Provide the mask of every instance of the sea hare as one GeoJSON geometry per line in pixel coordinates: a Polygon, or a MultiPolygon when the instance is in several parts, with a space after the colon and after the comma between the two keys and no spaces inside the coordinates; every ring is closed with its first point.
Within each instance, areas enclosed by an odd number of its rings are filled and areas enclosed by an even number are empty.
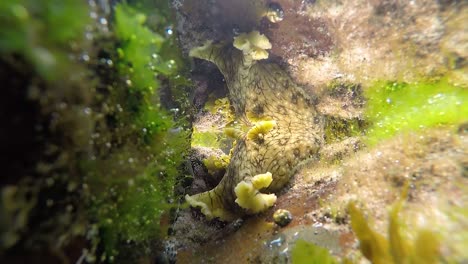
{"type": "Polygon", "coordinates": [[[210,42],[191,50],[190,56],[210,61],[216,64],[224,76],[229,90],[229,98],[236,114],[237,118],[251,127],[248,132],[239,135],[224,177],[218,185],[210,191],[185,197],[189,204],[194,207],[200,207],[202,212],[208,219],[218,218],[227,222],[245,214],[255,214],[266,210],[276,202],[275,192],[279,191],[291,178],[300,164],[318,153],[323,141],[324,120],[316,111],[313,100],[298,86],[294,83],[287,73],[276,64],[260,61],[268,57],[267,49],[271,48],[271,44],[266,37],[255,31],[248,34],[241,34],[235,38],[233,44],[214,44],[210,42]]]}

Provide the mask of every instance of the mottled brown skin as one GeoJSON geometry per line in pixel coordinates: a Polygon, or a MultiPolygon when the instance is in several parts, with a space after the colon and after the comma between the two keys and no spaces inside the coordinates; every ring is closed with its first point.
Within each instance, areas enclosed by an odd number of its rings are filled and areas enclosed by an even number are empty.
{"type": "Polygon", "coordinates": [[[201,50],[191,53],[192,56],[211,61],[216,64],[224,76],[229,90],[229,98],[238,118],[249,125],[253,125],[254,120],[276,120],[276,126],[264,135],[253,140],[246,137],[238,139],[229,165],[225,175],[219,185],[209,193],[211,204],[222,203],[224,209],[239,214],[246,213],[235,203],[236,197],[233,189],[242,181],[250,181],[255,175],[268,172],[272,173],[273,180],[270,186],[261,191],[267,193],[276,192],[282,188],[292,177],[300,163],[317,154],[323,142],[323,118],[317,113],[312,99],[299,87],[290,78],[278,65],[261,61],[249,61],[245,60],[242,52],[229,45],[210,45],[201,50]]]}

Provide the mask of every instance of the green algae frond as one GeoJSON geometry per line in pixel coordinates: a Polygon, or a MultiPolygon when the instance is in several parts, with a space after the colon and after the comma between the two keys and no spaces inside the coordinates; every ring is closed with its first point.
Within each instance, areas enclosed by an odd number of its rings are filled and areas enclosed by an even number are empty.
{"type": "Polygon", "coordinates": [[[224,127],[229,126],[234,122],[235,116],[234,112],[232,111],[230,103],[228,97],[213,99],[215,98],[210,97],[208,101],[205,103],[204,110],[210,113],[214,116],[220,116],[220,124],[214,124],[210,127],[203,127],[199,128],[196,126],[193,127],[193,131],[191,141],[191,147],[205,147],[223,149],[231,149],[231,140],[227,137],[234,137],[229,133],[233,131],[225,131],[224,127]]]}
{"type": "Polygon", "coordinates": [[[119,50],[120,64],[120,71],[124,74],[130,75],[128,84],[131,89],[147,90],[152,91],[156,88],[155,77],[158,71],[166,74],[170,74],[169,62],[165,63],[158,63],[154,61],[158,59],[158,54],[164,41],[163,37],[156,33],[151,31],[144,23],[146,20],[146,16],[127,5],[122,4],[115,7],[116,31],[116,35],[122,42],[122,46],[119,50]]]}
{"type": "Polygon", "coordinates": [[[124,241],[146,246],[149,241],[163,237],[165,226],[160,222],[174,205],[175,196],[174,191],[180,172],[178,168],[182,162],[189,145],[188,134],[183,127],[183,121],[175,122],[172,117],[159,103],[159,90],[163,87],[156,77],[168,79],[171,86],[178,69],[174,59],[162,60],[160,54],[164,45],[168,40],[150,29],[145,23],[145,14],[126,4],[118,4],[115,9],[115,31],[120,42],[116,60],[118,73],[122,76],[127,76],[120,89],[112,94],[124,110],[113,114],[113,119],[127,128],[118,140],[124,145],[103,160],[87,164],[99,174],[90,178],[89,182],[96,194],[93,204],[92,214],[97,217],[107,257],[119,255],[120,242],[124,241]]]}
{"type": "Polygon", "coordinates": [[[399,200],[392,208],[389,216],[388,237],[382,235],[372,229],[360,209],[359,210],[353,202],[349,204],[348,209],[351,219],[351,226],[359,241],[362,254],[373,263],[438,263],[441,255],[440,250],[440,244],[438,235],[433,230],[423,229],[418,231],[415,238],[411,239],[405,236],[401,232],[402,225],[399,220],[398,215],[403,205],[403,200],[399,200]]]}
{"type": "Polygon", "coordinates": [[[0,2],[0,79],[2,86],[1,114],[2,131],[1,136],[2,156],[9,155],[4,163],[0,187],[0,262],[10,262],[7,256],[28,255],[34,251],[61,250],[79,236],[83,236],[86,229],[87,221],[83,215],[84,193],[78,183],[82,176],[76,165],[76,160],[89,150],[89,140],[94,122],[88,96],[94,84],[86,83],[90,80],[83,81],[88,70],[77,60],[79,49],[85,46],[85,29],[90,20],[87,2],[68,0],[61,1],[51,0],[9,0],[0,2]]]}
{"type": "Polygon", "coordinates": [[[391,137],[399,133],[414,131],[441,125],[450,125],[462,123],[468,121],[468,90],[451,84],[445,79],[432,82],[405,83],[393,82],[379,82],[366,90],[365,95],[368,99],[368,102],[365,114],[368,120],[373,124],[369,129],[367,134],[367,138],[370,144],[375,144],[381,140],[391,137]]]}
{"type": "Polygon", "coordinates": [[[318,246],[308,242],[304,240],[297,240],[294,247],[291,252],[292,262],[294,264],[335,264],[339,263],[336,258],[331,255],[327,249],[318,246]]]}
{"type": "Polygon", "coordinates": [[[348,208],[351,219],[351,226],[357,237],[360,243],[360,249],[363,255],[368,259],[374,263],[391,263],[391,258],[389,250],[389,244],[384,236],[371,229],[369,225],[362,212],[352,203],[351,203],[348,208]]]}
{"type": "Polygon", "coordinates": [[[191,139],[191,146],[194,147],[201,146],[203,147],[220,148],[221,144],[222,137],[222,133],[218,133],[217,131],[200,131],[194,127],[191,139]]]}

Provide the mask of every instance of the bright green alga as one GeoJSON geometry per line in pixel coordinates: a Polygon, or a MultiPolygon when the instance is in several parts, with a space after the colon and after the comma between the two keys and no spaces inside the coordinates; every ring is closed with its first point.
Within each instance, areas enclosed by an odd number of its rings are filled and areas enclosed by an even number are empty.
{"type": "Polygon", "coordinates": [[[120,83],[113,83],[119,87],[112,90],[110,95],[123,109],[112,114],[112,119],[117,126],[123,126],[123,129],[117,129],[115,144],[123,145],[102,159],[88,164],[97,172],[88,179],[94,195],[92,214],[97,218],[100,236],[104,246],[104,259],[111,260],[121,254],[122,243],[138,245],[140,250],[150,246],[149,242],[163,237],[168,224],[163,224],[165,215],[168,216],[170,209],[177,205],[174,190],[180,173],[179,169],[189,145],[188,133],[185,128],[186,124],[183,118],[175,122],[173,116],[161,105],[161,89],[182,88],[177,86],[188,82],[179,75],[181,64],[174,47],[170,52],[165,50],[171,39],[153,31],[146,23],[146,14],[126,4],[118,4],[115,8],[115,33],[118,40],[118,44],[115,61],[118,75],[122,78],[120,83]],[[163,81],[167,87],[163,87],[163,81]]]}
{"type": "Polygon", "coordinates": [[[291,252],[292,262],[294,264],[334,264],[339,263],[336,258],[331,255],[327,249],[323,248],[312,243],[310,243],[304,240],[297,240],[291,252]]]}
{"type": "Polygon", "coordinates": [[[399,133],[419,130],[436,126],[458,124],[468,121],[468,90],[451,84],[445,79],[432,82],[405,83],[391,82],[379,82],[366,90],[365,95],[368,99],[368,103],[365,114],[369,122],[373,124],[369,129],[367,134],[369,143],[374,144],[383,139],[385,139],[399,133]]]}

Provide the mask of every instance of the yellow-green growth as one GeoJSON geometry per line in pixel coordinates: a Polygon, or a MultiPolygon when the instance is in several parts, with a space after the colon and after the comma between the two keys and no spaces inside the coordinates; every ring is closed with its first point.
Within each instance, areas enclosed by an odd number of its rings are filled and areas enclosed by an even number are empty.
{"type": "MultiPolygon", "coordinates": [[[[447,210],[448,220],[452,223],[458,223],[454,230],[458,231],[454,234],[450,234],[450,238],[454,243],[448,246],[453,255],[448,257],[448,263],[456,263],[461,262],[466,259],[468,259],[468,253],[466,249],[468,248],[468,208],[465,203],[460,203],[450,208],[449,212],[447,210]]],[[[457,184],[464,194],[468,193],[468,186],[461,184],[457,184]]]]}
{"type": "Polygon", "coordinates": [[[247,139],[252,140],[257,142],[262,140],[265,134],[266,134],[272,129],[276,126],[276,121],[271,120],[273,121],[261,121],[256,123],[247,133],[247,139]]]}
{"type": "Polygon", "coordinates": [[[398,215],[404,205],[404,201],[407,197],[409,188],[409,183],[407,182],[404,187],[400,198],[391,209],[390,214],[388,235],[390,243],[390,250],[394,263],[438,263],[440,254],[440,243],[436,234],[430,230],[420,230],[417,235],[413,243],[402,235],[400,231],[400,226],[401,226],[398,215]]]}
{"type": "MultiPolygon", "coordinates": [[[[223,130],[219,127],[212,126],[214,127],[202,128],[194,127],[193,130],[191,143],[192,147],[207,147],[221,149],[226,149],[230,148],[231,141],[228,137],[237,139],[241,137],[244,133],[237,133],[238,131],[234,128],[227,128],[223,130]]],[[[207,102],[203,108],[214,115],[216,114],[222,117],[222,126],[228,125],[234,121],[235,115],[231,108],[229,100],[225,97],[226,98],[219,98],[215,100],[211,97],[207,102]]]]}
{"type": "Polygon", "coordinates": [[[225,123],[228,124],[235,120],[235,114],[232,108],[231,107],[229,100],[227,97],[222,97],[224,98],[219,98],[215,100],[208,100],[203,108],[213,114],[220,114],[223,118],[225,123]]]}
{"type": "Polygon", "coordinates": [[[407,237],[402,235],[400,231],[401,225],[398,218],[398,214],[403,205],[403,201],[406,196],[406,187],[401,198],[392,208],[389,216],[388,239],[371,229],[368,223],[360,210],[356,207],[354,203],[350,203],[348,208],[351,218],[351,226],[360,243],[360,250],[365,257],[373,263],[439,263],[440,255],[440,244],[438,236],[432,231],[427,229],[419,230],[414,240],[411,240],[407,237]]]}
{"type": "Polygon", "coordinates": [[[150,9],[122,3],[115,5],[114,23],[112,28],[118,41],[118,49],[113,56],[117,79],[113,81],[111,96],[122,109],[111,116],[119,128],[108,132],[116,137],[116,144],[111,153],[95,161],[89,162],[86,166],[95,168],[87,183],[93,196],[92,217],[96,219],[104,251],[108,258],[117,257],[119,249],[129,248],[129,242],[144,245],[164,235],[164,225],[160,223],[164,216],[174,205],[170,200],[175,199],[174,188],[180,174],[179,168],[188,147],[188,134],[182,127],[183,122],[175,122],[172,115],[158,104],[160,96],[158,80],[165,79],[172,90],[184,78],[179,74],[183,64],[178,62],[180,58],[170,36],[162,34],[167,24],[160,24],[145,18],[152,15],[157,16],[160,22],[166,21],[164,3],[151,2],[161,8],[152,8],[152,13],[141,11],[150,9]],[[122,80],[121,86],[117,86],[118,80],[122,80]]]}
{"type": "Polygon", "coordinates": [[[268,187],[272,181],[272,174],[268,172],[264,174],[260,174],[253,177],[251,182],[242,181],[236,186],[234,190],[237,198],[235,201],[239,206],[245,209],[250,213],[258,213],[263,211],[274,205],[277,198],[275,194],[264,194],[259,192],[260,189],[268,187]]]}
{"type": "Polygon", "coordinates": [[[203,163],[208,170],[208,171],[210,174],[214,174],[216,172],[226,168],[228,165],[230,160],[230,156],[226,155],[222,155],[218,157],[216,156],[211,156],[203,160],[203,163]]]}
{"type": "Polygon", "coordinates": [[[294,248],[293,248],[291,253],[293,264],[335,264],[339,262],[331,255],[327,249],[318,246],[300,239],[296,241],[294,248]]]}
{"type": "Polygon", "coordinates": [[[413,254],[409,256],[411,263],[425,263],[429,264],[434,263],[439,263],[440,255],[441,255],[440,250],[440,243],[433,231],[429,230],[420,230],[415,240],[414,246],[412,249],[413,254]]]}
{"type": "Polygon", "coordinates": [[[191,142],[191,146],[194,147],[199,146],[204,147],[219,148],[220,146],[220,139],[219,134],[213,131],[199,131],[198,129],[194,128],[192,133],[191,142]]]}
{"type": "Polygon", "coordinates": [[[449,83],[447,79],[443,79],[433,82],[404,83],[390,82],[379,82],[365,91],[365,96],[369,99],[365,113],[367,118],[372,124],[367,133],[369,143],[374,144],[399,133],[418,130],[425,128],[441,125],[458,124],[468,121],[468,90],[462,87],[458,87],[449,83]]]}
{"type": "Polygon", "coordinates": [[[351,226],[358,239],[360,243],[360,249],[363,255],[373,263],[377,264],[384,263],[392,263],[390,254],[389,249],[388,241],[380,234],[372,230],[364,216],[360,210],[356,207],[354,203],[350,203],[348,207],[349,212],[351,219],[351,226]]]}

